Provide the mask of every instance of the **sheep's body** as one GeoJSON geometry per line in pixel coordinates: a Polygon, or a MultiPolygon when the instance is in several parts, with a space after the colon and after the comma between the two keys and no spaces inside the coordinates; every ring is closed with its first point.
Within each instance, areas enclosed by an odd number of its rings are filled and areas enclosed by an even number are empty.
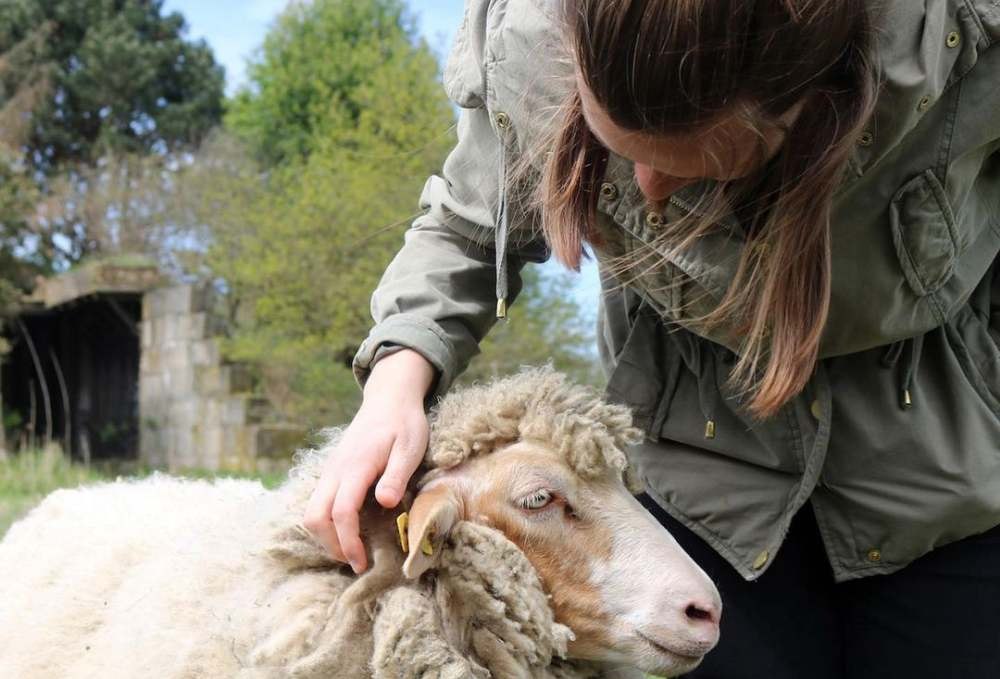
{"type": "MultiPolygon", "coordinates": [[[[370,535],[376,565],[360,578],[329,562],[310,539],[294,528],[312,474],[307,471],[280,491],[266,491],[257,483],[245,481],[185,481],[162,475],[141,482],[119,482],[52,494],[24,520],[15,525],[0,546],[0,639],[18,641],[0,644],[2,676],[35,679],[131,678],[190,679],[209,677],[271,678],[436,677],[455,679],[489,675],[445,637],[440,625],[443,616],[453,637],[468,636],[466,612],[442,613],[440,603],[425,585],[401,580],[402,553],[382,531],[370,535]]],[[[492,676],[518,676],[573,677],[592,676],[591,670],[550,663],[555,650],[564,649],[568,631],[553,623],[535,575],[519,551],[495,531],[465,523],[449,543],[451,558],[489,592],[499,646],[522,645],[492,676]],[[484,573],[468,570],[468,554],[481,561],[488,551],[484,573]],[[536,617],[534,630],[530,620],[505,620],[515,614],[536,617]],[[494,583],[478,581],[490,569],[494,583]]],[[[483,596],[470,602],[482,626],[483,596]]],[[[462,588],[465,577],[456,577],[453,585],[462,588]]],[[[448,586],[436,598],[450,598],[448,586]]]]}

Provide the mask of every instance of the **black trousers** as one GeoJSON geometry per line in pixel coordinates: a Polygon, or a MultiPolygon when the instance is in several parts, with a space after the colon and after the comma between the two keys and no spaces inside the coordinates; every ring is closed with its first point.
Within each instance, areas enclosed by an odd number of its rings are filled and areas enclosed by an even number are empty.
{"type": "Polygon", "coordinates": [[[639,498],[711,577],[720,590],[723,603],[720,644],[688,678],[693,679],[1000,679],[1000,528],[940,548],[895,573],[835,584],[811,508],[808,504],[794,519],[788,537],[771,568],[756,582],[747,582],[706,543],[658,507],[652,499],[645,495],[639,498]]]}

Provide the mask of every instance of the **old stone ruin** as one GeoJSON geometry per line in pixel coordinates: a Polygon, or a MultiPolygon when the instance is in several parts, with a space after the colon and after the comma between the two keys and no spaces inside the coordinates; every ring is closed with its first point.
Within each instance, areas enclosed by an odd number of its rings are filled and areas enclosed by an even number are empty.
{"type": "Polygon", "coordinates": [[[225,360],[222,350],[225,326],[212,309],[213,291],[205,286],[168,284],[154,264],[143,260],[94,262],[53,278],[40,279],[15,318],[5,324],[10,349],[2,368],[2,399],[9,447],[34,448],[55,441],[80,461],[123,460],[158,469],[180,470],[267,471],[287,467],[293,451],[305,442],[307,432],[301,426],[283,421],[272,404],[255,395],[250,367],[225,360]]]}

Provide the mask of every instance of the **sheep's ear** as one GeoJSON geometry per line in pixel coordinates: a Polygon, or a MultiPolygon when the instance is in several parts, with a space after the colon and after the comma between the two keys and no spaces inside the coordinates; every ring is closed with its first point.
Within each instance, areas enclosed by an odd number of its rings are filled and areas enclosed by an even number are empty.
{"type": "Polygon", "coordinates": [[[408,554],[403,566],[404,576],[410,579],[416,579],[438,562],[445,538],[459,517],[460,502],[453,488],[446,481],[435,484],[417,495],[409,512],[408,525],[406,529],[408,554]]]}

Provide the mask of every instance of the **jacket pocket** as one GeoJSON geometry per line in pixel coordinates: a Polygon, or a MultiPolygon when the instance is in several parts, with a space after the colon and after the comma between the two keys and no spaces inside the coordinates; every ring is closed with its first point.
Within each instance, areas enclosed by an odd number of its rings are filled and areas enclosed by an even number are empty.
{"type": "Polygon", "coordinates": [[[707,456],[723,456],[761,467],[792,473],[801,473],[805,463],[805,454],[795,404],[788,405],[776,416],[765,422],[758,422],[743,411],[738,398],[729,393],[726,384],[733,357],[726,349],[700,337],[674,323],[662,320],[649,302],[644,302],[631,323],[629,333],[606,387],[609,398],[632,408],[636,426],[644,430],[650,440],[670,443],[681,443],[702,451],[707,456]]]}
{"type": "Polygon", "coordinates": [[[727,382],[736,357],[725,348],[686,330],[675,328],[670,333],[664,350],[679,359],[668,400],[661,400],[661,411],[653,423],[660,440],[675,441],[704,450],[706,454],[731,458],[759,467],[790,473],[801,473],[805,468],[804,432],[796,412],[803,409],[798,399],[788,404],[774,416],[764,421],[754,418],[745,410],[743,400],[727,382]]]}
{"type": "Polygon", "coordinates": [[[973,311],[972,307],[966,306],[956,316],[952,322],[945,326],[948,340],[961,368],[966,380],[986,405],[1000,421],[1000,349],[989,321],[973,311]]]}
{"type": "Polygon", "coordinates": [[[952,276],[959,244],[954,215],[943,186],[931,170],[926,170],[905,184],[895,195],[890,204],[890,216],[893,241],[898,258],[907,282],[913,291],[921,297],[931,295],[940,289],[952,276]]]}

